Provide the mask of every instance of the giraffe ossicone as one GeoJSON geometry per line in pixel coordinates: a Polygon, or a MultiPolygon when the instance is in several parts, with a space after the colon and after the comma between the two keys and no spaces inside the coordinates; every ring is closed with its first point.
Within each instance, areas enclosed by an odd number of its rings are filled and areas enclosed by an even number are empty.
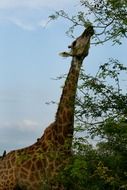
{"type": "Polygon", "coordinates": [[[65,84],[62,90],[62,94],[60,100],[56,114],[55,121],[45,129],[44,134],[32,145],[28,147],[21,149],[12,151],[7,154],[5,153],[0,162],[0,190],[14,190],[18,189],[23,190],[42,190],[46,189],[53,190],[64,190],[64,186],[56,181],[56,177],[61,169],[67,164],[68,160],[71,155],[72,144],[74,127],[74,118],[75,98],[80,69],[84,59],[88,54],[89,49],[90,45],[90,40],[94,33],[93,26],[88,26],[81,35],[74,41],[70,47],[71,49],[70,54],[72,57],[71,66],[65,82],[65,84]]]}

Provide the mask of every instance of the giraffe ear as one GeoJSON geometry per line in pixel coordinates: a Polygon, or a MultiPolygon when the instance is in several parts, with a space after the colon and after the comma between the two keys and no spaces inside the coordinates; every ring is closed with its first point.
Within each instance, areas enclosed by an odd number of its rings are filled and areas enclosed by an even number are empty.
{"type": "Polygon", "coordinates": [[[67,57],[71,56],[71,54],[67,52],[62,52],[58,54],[63,57],[67,57]]]}

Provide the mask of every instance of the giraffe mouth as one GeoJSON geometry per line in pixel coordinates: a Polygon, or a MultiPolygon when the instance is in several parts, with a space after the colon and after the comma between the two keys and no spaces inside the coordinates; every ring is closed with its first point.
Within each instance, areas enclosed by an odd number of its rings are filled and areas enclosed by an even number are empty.
{"type": "Polygon", "coordinates": [[[82,36],[84,37],[84,36],[88,37],[89,35],[92,36],[93,36],[95,32],[94,31],[93,26],[88,26],[84,32],[82,36]]]}

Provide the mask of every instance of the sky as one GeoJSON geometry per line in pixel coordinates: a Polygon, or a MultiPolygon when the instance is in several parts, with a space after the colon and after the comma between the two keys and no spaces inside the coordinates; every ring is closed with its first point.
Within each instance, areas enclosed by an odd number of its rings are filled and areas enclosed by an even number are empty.
{"type": "MultiPolygon", "coordinates": [[[[62,19],[60,20],[51,22],[47,24],[49,15],[53,14],[57,10],[62,9],[71,13],[73,13],[80,8],[79,5],[79,0],[26,0],[1,0],[0,3],[0,154],[2,154],[4,150],[8,151],[31,145],[33,143],[42,135],[44,130],[50,123],[54,121],[55,114],[57,109],[57,105],[47,105],[46,102],[55,101],[59,102],[59,100],[61,93],[61,86],[63,85],[63,81],[53,80],[57,77],[68,72],[71,59],[63,59],[58,54],[62,51],[67,50],[67,46],[73,41],[65,33],[70,23],[62,19]]],[[[95,73],[99,65],[106,61],[108,57],[118,57],[125,65],[125,59],[126,41],[123,45],[115,48],[109,44],[102,46],[91,46],[89,55],[85,61],[84,66],[87,73],[95,73]]]]}

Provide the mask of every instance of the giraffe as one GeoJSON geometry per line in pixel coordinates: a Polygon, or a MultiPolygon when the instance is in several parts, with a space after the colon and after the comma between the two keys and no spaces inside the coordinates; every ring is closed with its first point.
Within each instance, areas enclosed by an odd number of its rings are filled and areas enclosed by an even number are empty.
{"type": "Polygon", "coordinates": [[[43,135],[32,145],[28,147],[17,150],[12,151],[5,155],[0,161],[0,190],[43,190],[47,189],[52,190],[64,190],[64,187],[60,184],[59,184],[54,180],[57,175],[61,169],[67,162],[68,158],[72,155],[71,151],[72,147],[73,134],[74,126],[74,118],[75,98],[78,80],[80,69],[84,59],[88,54],[89,49],[90,45],[90,40],[94,33],[93,26],[88,26],[84,31],[81,36],[76,39],[69,48],[71,48],[71,52],[62,52],[61,55],[64,56],[72,56],[71,66],[69,72],[65,81],[65,84],[62,90],[62,93],[56,114],[55,121],[48,126],[45,130],[43,135]]]}

